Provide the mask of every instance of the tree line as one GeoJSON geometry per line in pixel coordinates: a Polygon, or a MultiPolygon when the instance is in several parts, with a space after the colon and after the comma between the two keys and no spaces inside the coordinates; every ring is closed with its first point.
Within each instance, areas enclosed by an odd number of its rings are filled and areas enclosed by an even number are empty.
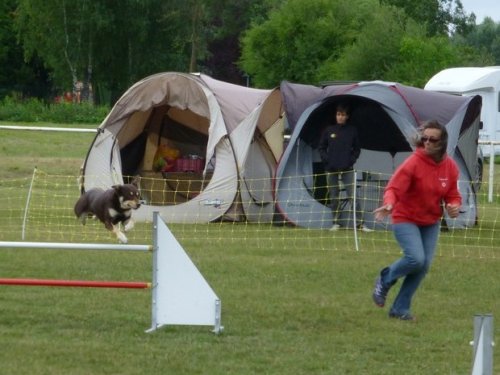
{"type": "Polygon", "coordinates": [[[500,65],[500,24],[487,17],[479,26],[474,15],[465,12],[460,0],[356,0],[149,0],[2,0],[0,9],[0,98],[13,95],[49,99],[68,91],[77,92],[80,100],[92,99],[99,103],[110,105],[133,83],[151,74],[168,71],[202,72],[224,81],[267,88],[277,86],[283,80],[309,84],[318,84],[325,81],[387,80],[422,87],[432,75],[446,67],[500,65]]]}

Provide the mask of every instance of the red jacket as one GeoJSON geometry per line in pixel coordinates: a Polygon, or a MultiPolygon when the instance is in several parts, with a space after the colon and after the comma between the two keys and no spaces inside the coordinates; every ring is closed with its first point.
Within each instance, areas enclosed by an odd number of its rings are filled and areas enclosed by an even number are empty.
{"type": "Polygon", "coordinates": [[[459,171],[454,161],[447,156],[438,163],[425,153],[424,148],[418,148],[395,172],[385,189],[383,203],[393,205],[392,216],[392,223],[410,222],[419,225],[428,225],[436,223],[442,216],[442,201],[446,204],[461,205],[462,200],[458,188],[458,181],[459,171]]]}

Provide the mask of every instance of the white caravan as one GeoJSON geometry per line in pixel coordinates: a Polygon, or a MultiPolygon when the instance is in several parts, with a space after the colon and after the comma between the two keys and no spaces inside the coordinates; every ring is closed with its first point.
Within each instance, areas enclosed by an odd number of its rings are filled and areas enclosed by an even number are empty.
{"type": "MultiPolygon", "coordinates": [[[[469,96],[480,95],[482,99],[481,119],[483,126],[479,134],[481,141],[493,141],[500,142],[500,66],[490,66],[488,67],[463,67],[451,68],[440,71],[429,80],[425,86],[425,90],[438,91],[458,95],[469,96]]],[[[482,145],[482,148],[485,155],[490,153],[490,147],[482,145]]],[[[500,153],[500,145],[496,145],[495,150],[496,154],[500,153]]]]}

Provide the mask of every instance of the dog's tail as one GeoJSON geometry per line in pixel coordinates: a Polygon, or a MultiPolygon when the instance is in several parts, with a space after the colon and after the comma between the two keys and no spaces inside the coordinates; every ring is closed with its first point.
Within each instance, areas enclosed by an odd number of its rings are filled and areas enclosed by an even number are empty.
{"type": "Polygon", "coordinates": [[[79,188],[81,194],[85,193],[84,182],[84,177],[82,173],[81,172],[77,179],[78,188],[79,188]]]}
{"type": "Polygon", "coordinates": [[[85,213],[86,213],[87,207],[87,201],[84,195],[82,195],[76,202],[73,210],[75,215],[79,218],[85,213]]]}

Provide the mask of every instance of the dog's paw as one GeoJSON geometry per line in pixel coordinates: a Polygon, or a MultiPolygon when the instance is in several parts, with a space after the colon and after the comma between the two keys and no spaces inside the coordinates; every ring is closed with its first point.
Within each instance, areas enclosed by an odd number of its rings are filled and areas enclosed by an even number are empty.
{"type": "Polygon", "coordinates": [[[119,230],[116,234],[118,241],[123,244],[127,244],[128,240],[124,233],[120,231],[119,230]]]}
{"type": "Polygon", "coordinates": [[[131,219],[127,221],[124,227],[124,231],[129,231],[134,228],[135,223],[133,223],[135,222],[131,219]]]}

